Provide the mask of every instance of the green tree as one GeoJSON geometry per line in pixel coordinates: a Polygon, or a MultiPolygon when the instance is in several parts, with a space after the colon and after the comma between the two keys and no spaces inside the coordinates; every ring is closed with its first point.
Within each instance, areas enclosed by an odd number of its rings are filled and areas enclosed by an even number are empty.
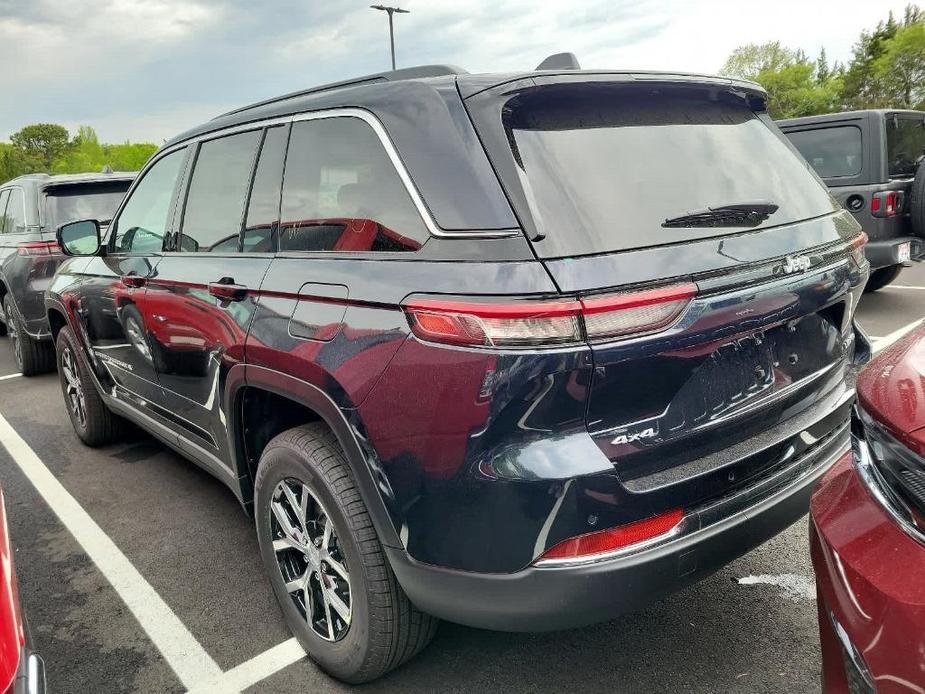
{"type": "Polygon", "coordinates": [[[925,105],[925,23],[919,20],[897,29],[892,37],[883,42],[881,54],[871,65],[871,73],[874,80],[880,85],[887,105],[891,107],[910,108],[918,108],[925,105]]]}
{"type": "Polygon", "coordinates": [[[722,75],[747,79],[753,79],[761,72],[776,72],[797,61],[797,53],[781,45],[778,41],[762,44],[748,44],[735,49],[729,56],[720,71],[722,75]]]}
{"type": "Polygon", "coordinates": [[[68,131],[61,125],[44,123],[26,126],[11,136],[11,142],[15,147],[19,147],[28,155],[37,157],[47,169],[51,169],[54,160],[63,155],[70,145],[68,131]]]}

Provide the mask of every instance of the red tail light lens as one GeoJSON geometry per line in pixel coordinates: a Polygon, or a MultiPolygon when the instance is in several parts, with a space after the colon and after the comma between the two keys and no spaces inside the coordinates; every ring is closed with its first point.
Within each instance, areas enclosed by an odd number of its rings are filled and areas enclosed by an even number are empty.
{"type": "Polygon", "coordinates": [[[23,256],[36,256],[56,254],[61,250],[56,240],[50,241],[18,243],[17,250],[18,255],[23,256]]]}
{"type": "Polygon", "coordinates": [[[871,200],[871,212],[874,217],[890,217],[898,215],[901,211],[903,198],[901,192],[897,191],[882,191],[874,194],[871,200]]]}
{"type": "Polygon", "coordinates": [[[867,234],[862,231],[859,235],[854,238],[850,243],[851,248],[850,252],[853,259],[858,265],[863,264],[865,257],[864,249],[869,240],[867,234]]]}
{"type": "Polygon", "coordinates": [[[663,288],[573,300],[543,301],[522,301],[502,303],[445,301],[440,299],[418,299],[407,302],[405,308],[413,333],[422,340],[459,345],[490,347],[517,346],[549,346],[579,343],[586,338],[592,340],[650,334],[667,328],[678,318],[696,294],[696,284],[687,284],[663,288]]]}
{"type": "Polygon", "coordinates": [[[687,307],[696,294],[697,288],[693,283],[657,289],[582,299],[582,314],[588,338],[592,340],[613,337],[648,334],[665,329],[673,323],[687,307]]]}
{"type": "Polygon", "coordinates": [[[683,510],[675,509],[662,514],[625,525],[606,529],[582,535],[562,541],[545,552],[537,562],[548,560],[562,560],[586,558],[608,553],[659,537],[672,531],[680,524],[684,517],[683,510]]]}

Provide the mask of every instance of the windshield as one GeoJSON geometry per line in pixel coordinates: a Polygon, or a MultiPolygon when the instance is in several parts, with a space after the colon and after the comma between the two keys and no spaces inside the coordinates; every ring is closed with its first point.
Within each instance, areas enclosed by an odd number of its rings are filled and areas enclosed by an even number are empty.
{"type": "Polygon", "coordinates": [[[918,160],[925,151],[925,121],[922,116],[916,118],[898,117],[894,119],[891,115],[887,115],[886,131],[887,137],[888,174],[890,178],[911,177],[915,175],[918,160]]]}
{"type": "Polygon", "coordinates": [[[838,209],[828,192],[766,117],[758,117],[738,96],[701,88],[585,84],[545,86],[514,98],[505,107],[503,119],[538,231],[546,237],[537,248],[546,258],[597,253],[682,242],[789,223],[823,215],[838,209]],[[773,214],[738,215],[737,223],[667,223],[690,213],[758,204],[777,207],[773,214]]]}
{"type": "Polygon", "coordinates": [[[125,193],[131,184],[131,180],[119,180],[99,183],[62,185],[46,188],[45,193],[45,228],[55,228],[60,225],[72,221],[91,219],[106,222],[112,218],[125,193]]]}

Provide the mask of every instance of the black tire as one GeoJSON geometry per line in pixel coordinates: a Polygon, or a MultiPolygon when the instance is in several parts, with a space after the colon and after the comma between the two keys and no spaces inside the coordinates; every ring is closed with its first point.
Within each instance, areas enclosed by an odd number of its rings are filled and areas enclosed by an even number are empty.
{"type": "Polygon", "coordinates": [[[17,365],[22,375],[28,377],[54,370],[55,363],[54,346],[49,342],[41,342],[33,339],[26,333],[15,309],[11,296],[7,294],[4,298],[4,315],[9,327],[10,347],[17,365]]]}
{"type": "MultiPolygon", "coordinates": [[[[437,619],[418,610],[405,595],[389,565],[349,466],[332,431],[320,422],[293,428],[277,436],[268,444],[261,457],[255,481],[255,516],[261,555],[288,625],[311,659],[331,676],[348,683],[361,683],[375,679],[406,662],[419,652],[432,640],[438,625],[437,619]],[[304,590],[288,593],[273,543],[281,537],[277,520],[271,520],[271,504],[283,483],[303,482],[298,498],[300,503],[307,488],[318,503],[318,507],[333,525],[335,550],[348,571],[350,621],[339,640],[324,640],[306,620],[304,590]]],[[[303,576],[322,578],[321,573],[313,573],[308,554],[296,549],[281,549],[283,562],[302,560],[295,573],[305,567],[303,576]]],[[[321,533],[316,521],[302,523],[307,542],[311,544],[310,526],[321,533]]],[[[328,569],[335,582],[326,585],[344,587],[328,569]]]]}
{"type": "Polygon", "coordinates": [[[868,293],[874,292],[886,286],[892,282],[898,277],[904,266],[900,264],[898,265],[890,266],[873,271],[870,275],[864,291],[868,293]]]}
{"type": "Polygon", "coordinates": [[[909,208],[910,220],[912,228],[914,234],[925,239],[925,165],[920,164],[917,169],[911,188],[910,195],[909,208]]]}
{"type": "Polygon", "coordinates": [[[63,327],[57,335],[56,348],[58,371],[66,408],[73,427],[79,438],[88,446],[97,447],[110,443],[118,439],[122,432],[124,420],[110,411],[100,396],[81,356],[80,347],[69,327],[63,327]],[[79,413],[74,400],[79,396],[71,388],[76,386],[82,399],[83,418],[79,413]]]}

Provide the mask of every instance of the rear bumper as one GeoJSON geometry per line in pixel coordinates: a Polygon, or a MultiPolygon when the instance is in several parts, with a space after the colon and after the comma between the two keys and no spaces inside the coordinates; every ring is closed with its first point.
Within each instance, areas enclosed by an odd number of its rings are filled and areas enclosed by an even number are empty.
{"type": "Polygon", "coordinates": [[[858,463],[842,462],[824,476],[812,497],[810,533],[811,551],[816,577],[824,674],[824,690],[827,694],[886,690],[919,691],[898,686],[905,682],[921,685],[923,681],[923,654],[925,650],[925,583],[920,579],[925,573],[925,546],[902,530],[872,493],[872,489],[859,472],[858,465],[864,465],[865,443],[855,440],[855,452],[861,459],[858,463]],[[866,690],[860,683],[866,679],[866,690]]]}
{"type": "Polygon", "coordinates": [[[570,628],[610,619],[699,580],[782,531],[806,513],[813,485],[848,448],[848,428],[844,424],[821,445],[786,469],[733,497],[687,515],[688,530],[655,546],[594,563],[574,566],[532,566],[512,574],[480,574],[444,569],[416,562],[400,549],[386,548],[391,564],[406,594],[421,609],[440,618],[472,626],[504,631],[538,631],[570,628]]]}
{"type": "Polygon", "coordinates": [[[920,259],[925,258],[925,239],[911,236],[907,237],[900,237],[884,240],[870,240],[865,247],[865,254],[873,270],[900,264],[899,253],[899,247],[905,243],[911,243],[911,259],[920,259]]]}

